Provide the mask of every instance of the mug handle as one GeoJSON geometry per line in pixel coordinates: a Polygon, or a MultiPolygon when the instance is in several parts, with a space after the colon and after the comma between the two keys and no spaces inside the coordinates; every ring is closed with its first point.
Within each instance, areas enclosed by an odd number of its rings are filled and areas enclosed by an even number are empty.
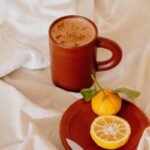
{"type": "Polygon", "coordinates": [[[113,68],[118,65],[122,58],[122,51],[118,44],[111,40],[106,38],[100,37],[98,37],[96,45],[98,47],[100,47],[108,49],[110,52],[111,50],[112,55],[111,58],[107,59],[109,60],[101,61],[97,61],[97,66],[96,70],[99,71],[103,71],[108,70],[112,68],[113,68]]]}

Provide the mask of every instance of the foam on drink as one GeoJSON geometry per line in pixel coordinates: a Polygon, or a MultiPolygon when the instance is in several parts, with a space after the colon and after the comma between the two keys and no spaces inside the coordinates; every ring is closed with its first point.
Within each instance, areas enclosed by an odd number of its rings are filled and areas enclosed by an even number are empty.
{"type": "Polygon", "coordinates": [[[91,23],[86,20],[79,18],[66,18],[62,20],[61,20],[55,24],[54,25],[51,31],[52,38],[57,42],[65,46],[73,47],[85,45],[86,44],[93,40],[95,37],[96,32],[94,27],[93,27],[91,23]]]}

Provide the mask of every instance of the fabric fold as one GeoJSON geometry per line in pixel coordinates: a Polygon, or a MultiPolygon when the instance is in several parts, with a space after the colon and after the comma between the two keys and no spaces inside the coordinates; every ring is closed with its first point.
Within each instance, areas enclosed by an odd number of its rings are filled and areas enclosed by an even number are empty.
{"type": "Polygon", "coordinates": [[[1,149],[5,148],[10,146],[8,145],[15,145],[19,147],[23,147],[21,149],[25,150],[28,148],[32,150],[37,150],[43,147],[48,148],[46,149],[56,150],[56,147],[53,145],[48,137],[49,132],[48,134],[45,130],[44,132],[46,125],[49,129],[48,125],[51,126],[57,126],[54,124],[59,124],[59,120],[57,123],[53,121],[52,123],[50,119],[59,118],[62,114],[59,112],[55,111],[52,109],[45,108],[40,107],[35,104],[31,102],[24,96],[14,88],[8,85],[2,81],[0,81],[0,98],[1,96],[0,103],[0,120],[1,124],[0,133],[0,149],[1,149]],[[44,124],[44,128],[42,128],[43,123],[44,124]]]}

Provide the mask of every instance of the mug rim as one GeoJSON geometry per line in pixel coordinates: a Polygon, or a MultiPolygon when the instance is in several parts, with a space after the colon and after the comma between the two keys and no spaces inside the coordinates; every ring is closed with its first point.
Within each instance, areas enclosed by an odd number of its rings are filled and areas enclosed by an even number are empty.
{"type": "Polygon", "coordinates": [[[80,48],[90,44],[96,40],[98,35],[98,30],[94,22],[88,18],[84,16],[78,15],[66,15],[61,17],[60,17],[56,19],[51,23],[49,27],[48,32],[49,40],[50,38],[53,42],[61,47],[65,48],[66,50],[67,48],[72,49],[70,48],[75,49],[80,48]],[[87,21],[94,27],[95,31],[95,37],[89,42],[85,44],[78,46],[67,46],[57,42],[58,41],[54,40],[51,34],[51,31],[54,25],[61,20],[65,19],[69,19],[67,18],[78,18],[83,19],[87,21]]]}

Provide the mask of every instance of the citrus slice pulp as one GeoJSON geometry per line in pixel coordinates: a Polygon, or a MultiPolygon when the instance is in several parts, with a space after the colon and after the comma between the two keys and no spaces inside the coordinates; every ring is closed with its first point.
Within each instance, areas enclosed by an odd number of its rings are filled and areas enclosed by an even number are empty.
{"type": "Polygon", "coordinates": [[[98,117],[92,122],[90,130],[90,134],[95,143],[99,146],[108,149],[115,149],[120,147],[124,145],[128,140],[131,133],[131,129],[129,123],[124,119],[114,115],[103,115],[98,117]]]}

